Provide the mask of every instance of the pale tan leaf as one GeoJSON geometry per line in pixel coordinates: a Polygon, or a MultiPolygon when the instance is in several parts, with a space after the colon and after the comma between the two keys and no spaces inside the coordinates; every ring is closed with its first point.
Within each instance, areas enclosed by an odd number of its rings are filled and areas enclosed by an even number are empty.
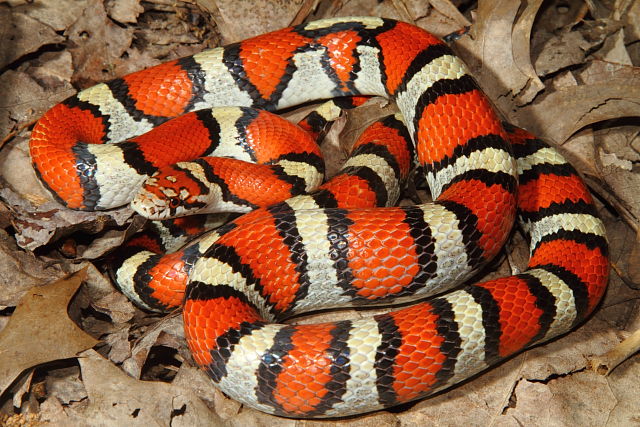
{"type": "Polygon", "coordinates": [[[81,17],[68,29],[69,39],[74,45],[68,50],[72,53],[75,72],[73,80],[83,87],[88,86],[134,71],[128,68],[128,62],[122,57],[131,45],[134,32],[133,28],[122,28],[111,21],[107,15],[102,0],[87,0],[87,5],[81,17]]]}
{"type": "Polygon", "coordinates": [[[200,398],[206,402],[208,406],[213,408],[218,415],[225,420],[235,416],[241,411],[242,404],[230,398],[226,397],[223,393],[213,386],[211,380],[204,371],[188,364],[189,363],[183,363],[172,382],[174,385],[189,389],[196,393],[200,398]]]}
{"type": "Polygon", "coordinates": [[[513,62],[522,75],[527,77],[528,81],[526,87],[517,96],[517,104],[522,105],[528,103],[539,93],[546,88],[538,76],[532,62],[530,46],[531,46],[531,30],[543,0],[534,0],[526,2],[524,10],[519,15],[513,28],[512,45],[513,62]]]}
{"type": "Polygon", "coordinates": [[[82,13],[87,3],[87,0],[66,0],[44,1],[22,0],[16,0],[22,3],[16,10],[45,24],[57,31],[64,31],[78,19],[82,13]]]}
{"type": "Polygon", "coordinates": [[[144,7],[140,4],[140,0],[114,0],[114,1],[107,3],[107,12],[111,18],[122,23],[136,23],[139,15],[144,11],[144,7]]]}
{"type": "MultiPolygon", "coordinates": [[[[210,411],[207,407],[193,392],[171,384],[160,382],[140,381],[130,377],[110,362],[92,350],[79,359],[84,384],[87,391],[89,404],[84,409],[76,411],[75,419],[90,423],[99,420],[104,425],[130,425],[134,422],[138,425],[153,426],[174,425],[174,421],[181,421],[187,419],[197,426],[216,426],[221,424],[219,417],[210,411]]],[[[180,425],[188,425],[181,422],[180,425]]]]}
{"type": "Polygon", "coordinates": [[[63,275],[59,266],[51,266],[42,260],[37,258],[31,253],[22,251],[18,248],[14,239],[5,230],[0,230],[0,282],[2,291],[0,293],[0,308],[9,307],[15,307],[26,292],[31,288],[44,282],[63,275]]]}
{"type": "Polygon", "coordinates": [[[81,330],[67,315],[67,305],[86,276],[86,268],[65,278],[48,285],[33,288],[24,296],[4,329],[0,333],[0,392],[4,391],[23,370],[48,362],[73,357],[79,353],[96,345],[98,341],[81,330]]]}
{"type": "Polygon", "coordinates": [[[430,0],[429,3],[437,10],[443,15],[446,16],[454,21],[461,27],[470,26],[471,24],[458,9],[455,5],[454,5],[448,0],[430,0]]]}
{"type": "Polygon", "coordinates": [[[614,118],[640,115],[640,70],[632,67],[616,66],[608,67],[604,66],[597,71],[600,76],[597,83],[574,86],[562,87],[532,105],[522,108],[518,113],[518,124],[527,128],[541,137],[560,143],[564,142],[574,133],[587,125],[614,118]]]}
{"type": "Polygon", "coordinates": [[[547,383],[543,382],[522,380],[515,386],[514,395],[518,397],[514,408],[507,408],[495,426],[503,426],[524,425],[532,427],[594,425],[605,425],[608,415],[615,404],[614,396],[607,388],[606,381],[594,374],[587,372],[580,372],[567,377],[563,377],[547,383]],[[599,399],[591,399],[589,405],[585,405],[581,396],[593,394],[594,387],[600,390],[599,399]]]}
{"type": "Polygon", "coordinates": [[[511,97],[521,96],[520,103],[529,102],[543,87],[531,64],[529,49],[529,36],[537,11],[540,7],[541,1],[529,2],[523,13],[519,14],[522,2],[507,0],[481,1],[476,13],[475,24],[472,28],[472,39],[468,38],[461,39],[460,46],[465,50],[464,57],[474,71],[474,75],[479,81],[481,86],[502,111],[509,111],[511,107],[511,97]]]}
{"type": "Polygon", "coordinates": [[[274,0],[240,1],[234,0],[197,0],[197,3],[211,14],[219,28],[222,39],[222,45],[240,41],[244,39],[288,26],[294,20],[304,0],[297,0],[285,2],[274,0]]]}
{"type": "Polygon", "coordinates": [[[24,124],[36,119],[55,103],[59,102],[74,93],[73,87],[67,83],[57,87],[45,90],[30,76],[26,72],[7,70],[2,75],[0,82],[0,91],[3,95],[0,99],[0,139],[3,139],[11,131],[15,124],[24,124]]]}
{"type": "Polygon", "coordinates": [[[64,38],[56,33],[52,28],[24,14],[12,12],[11,9],[0,7],[0,40],[4,41],[0,45],[0,69],[15,61],[22,56],[36,51],[41,47],[48,44],[53,44],[62,42],[64,38]],[[23,28],[27,28],[30,30],[25,33],[23,28]]]}

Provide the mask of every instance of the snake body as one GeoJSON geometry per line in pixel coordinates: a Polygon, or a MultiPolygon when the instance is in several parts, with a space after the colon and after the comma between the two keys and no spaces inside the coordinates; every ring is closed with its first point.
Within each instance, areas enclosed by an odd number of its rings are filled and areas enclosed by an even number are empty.
{"type": "MultiPolygon", "coordinates": [[[[400,109],[435,202],[405,207],[359,208],[342,204],[341,198],[309,199],[301,205],[279,204],[280,209],[264,208],[218,233],[203,238],[193,247],[198,256],[185,263],[185,252],[176,254],[161,280],[191,262],[183,309],[186,338],[195,360],[227,395],[262,411],[290,417],[333,417],[365,412],[420,398],[456,383],[525,348],[570,330],[592,312],[605,292],[608,275],[607,245],[604,227],[596,215],[591,196],[573,168],[555,150],[522,131],[505,128],[464,65],[440,40],[420,28],[387,19],[367,17],[320,20],[274,32],[141,71],[85,90],[51,109],[34,128],[30,150],[36,170],[46,185],[67,206],[77,209],[107,209],[126,200],[111,195],[112,169],[100,143],[135,138],[109,155],[120,164],[117,175],[146,178],[160,168],[158,159],[141,149],[137,137],[175,116],[205,108],[229,105],[277,110],[318,99],[359,95],[380,95],[393,99],[400,109]],[[522,226],[531,238],[531,259],[525,273],[462,288],[398,311],[357,320],[295,326],[276,323],[296,313],[328,307],[399,301],[440,293],[470,278],[498,253],[508,235],[517,213],[522,226]],[[146,161],[134,160],[134,151],[146,161]]],[[[174,289],[180,296],[188,277],[183,273],[173,275],[181,284],[174,289]]]]}

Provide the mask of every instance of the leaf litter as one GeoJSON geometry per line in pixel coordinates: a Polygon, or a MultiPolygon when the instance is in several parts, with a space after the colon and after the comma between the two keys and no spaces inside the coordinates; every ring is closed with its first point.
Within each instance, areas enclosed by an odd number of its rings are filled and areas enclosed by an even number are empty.
{"type": "MultiPolygon", "coordinates": [[[[640,403],[638,349],[640,278],[640,209],[638,171],[640,160],[640,95],[637,84],[640,61],[640,2],[629,0],[551,1],[465,0],[353,0],[237,1],[223,0],[11,0],[0,3],[0,177],[0,361],[1,380],[0,425],[132,425],[398,425],[637,425],[640,403]],[[114,289],[104,273],[104,257],[142,225],[128,208],[96,214],[66,210],[43,190],[31,168],[27,150],[30,127],[49,107],[87,86],[175,58],[310,19],[350,15],[372,15],[407,20],[442,37],[457,32],[451,46],[465,61],[505,118],[558,145],[583,175],[596,196],[611,245],[612,276],[606,298],[593,317],[568,335],[520,354],[472,380],[433,397],[389,410],[343,420],[299,421],[278,418],[247,409],[215,390],[206,376],[195,367],[186,348],[178,313],[163,318],[139,310],[114,289]]],[[[329,132],[323,145],[332,171],[344,159],[351,140],[388,103],[370,101],[329,132]]],[[[490,277],[510,274],[526,265],[528,254],[525,240],[516,232],[490,277]]],[[[324,314],[293,319],[299,323],[337,317],[324,314]]],[[[364,311],[344,310],[338,316],[364,316],[364,311]]]]}

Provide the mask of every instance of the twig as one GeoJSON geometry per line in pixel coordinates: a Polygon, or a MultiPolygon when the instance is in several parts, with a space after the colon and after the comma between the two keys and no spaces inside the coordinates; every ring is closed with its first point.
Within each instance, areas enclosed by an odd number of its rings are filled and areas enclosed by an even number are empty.
{"type": "Polygon", "coordinates": [[[303,4],[300,6],[299,10],[296,15],[290,23],[290,25],[294,26],[302,23],[309,15],[313,10],[315,10],[318,4],[319,0],[305,0],[303,4]]]}
{"type": "Polygon", "coordinates": [[[587,366],[588,368],[601,375],[609,375],[615,368],[640,350],[640,329],[637,330],[630,336],[615,347],[610,351],[600,356],[595,356],[588,361],[587,366]]]}
{"type": "Polygon", "coordinates": [[[18,127],[5,136],[1,141],[0,139],[0,148],[1,148],[8,142],[12,139],[20,132],[26,128],[29,127],[34,124],[37,120],[35,118],[34,120],[18,125],[18,127]]]}

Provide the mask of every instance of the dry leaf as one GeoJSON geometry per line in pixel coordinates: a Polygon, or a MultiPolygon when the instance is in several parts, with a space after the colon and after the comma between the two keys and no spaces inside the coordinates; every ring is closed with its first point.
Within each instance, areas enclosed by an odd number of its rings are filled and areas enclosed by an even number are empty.
{"type": "Polygon", "coordinates": [[[31,386],[34,372],[33,369],[29,374],[18,380],[18,384],[14,388],[13,403],[13,407],[20,408],[22,405],[23,396],[28,393],[31,386]]]}
{"type": "Polygon", "coordinates": [[[214,387],[211,380],[204,371],[188,364],[189,363],[183,363],[172,382],[174,385],[192,390],[212,408],[225,421],[232,417],[236,416],[241,410],[242,404],[225,396],[221,391],[214,387]]]}
{"type": "Polygon", "coordinates": [[[582,34],[573,31],[564,33],[560,38],[553,38],[546,43],[542,48],[542,52],[538,57],[535,63],[535,67],[538,73],[543,76],[547,75],[575,64],[583,63],[586,55],[586,51],[592,46],[589,42],[585,40],[582,34]]]}
{"type": "Polygon", "coordinates": [[[188,419],[195,426],[203,426],[220,425],[221,422],[193,392],[173,385],[161,382],[139,381],[127,375],[110,362],[91,350],[79,359],[84,384],[87,391],[89,404],[83,409],[74,411],[76,420],[92,424],[97,422],[101,425],[131,425],[131,423],[148,426],[155,425],[190,425],[181,421],[188,419]]]}
{"type": "Polygon", "coordinates": [[[625,37],[627,43],[632,43],[636,41],[640,40],[640,2],[632,0],[627,0],[628,8],[620,11],[621,17],[625,24],[625,37]]]}
{"type": "Polygon", "coordinates": [[[35,52],[44,45],[60,43],[65,39],[56,33],[52,28],[22,13],[17,13],[0,5],[0,40],[4,40],[0,47],[0,70],[24,55],[35,52]],[[29,31],[23,32],[26,27],[29,31]]]}
{"type": "MultiPolygon", "coordinates": [[[[583,129],[565,145],[583,161],[575,163],[591,177],[591,183],[616,193],[602,193],[638,229],[637,168],[640,145],[635,118],[637,69],[610,62],[640,63],[638,2],[623,0],[607,2],[590,1],[591,16],[610,19],[594,22],[583,1],[561,2],[486,0],[480,2],[400,0],[320,0],[313,12],[314,1],[225,2],[210,0],[81,0],[33,1],[12,0],[0,10],[24,15],[20,22],[51,28],[68,44],[18,57],[10,68],[0,72],[0,136],[31,121],[71,91],[70,79],[83,85],[139,69],[216,44],[216,28],[206,10],[212,11],[223,37],[238,40],[244,30],[254,34],[288,25],[293,16],[379,15],[410,20],[441,36],[460,29],[467,20],[473,22],[475,40],[465,36],[455,44],[499,107],[520,123],[560,141],[583,129]],[[626,131],[608,134],[588,124],[630,113],[626,131]],[[530,46],[542,73],[572,65],[568,71],[557,71],[541,83],[532,66],[530,46]],[[540,50],[545,44],[576,55],[569,58],[540,50]],[[625,89],[609,93],[611,84],[625,89]],[[541,55],[554,60],[544,64],[541,55]],[[618,17],[624,28],[615,28],[618,17]],[[458,4],[461,14],[449,6],[458,4]],[[113,21],[135,23],[122,26],[113,21]],[[559,7],[569,9],[563,16],[559,7]]],[[[581,372],[588,356],[605,352],[630,330],[639,328],[638,294],[613,274],[607,298],[594,319],[566,337],[511,359],[475,379],[429,399],[381,412],[342,420],[301,421],[279,418],[246,409],[214,389],[204,373],[180,361],[186,357],[179,317],[158,323],[130,305],[92,265],[89,282],[74,300],[72,317],[81,319],[83,329],[103,338],[98,350],[133,373],[154,379],[154,373],[178,371],[172,384],[141,382],[125,375],[111,363],[91,356],[82,359],[82,384],[74,368],[58,379],[60,373],[45,366],[37,372],[46,377],[36,383],[48,385],[47,397],[39,407],[40,420],[59,425],[128,425],[133,423],[185,425],[221,423],[193,395],[198,394],[219,413],[227,426],[262,425],[358,426],[425,425],[543,425],[571,425],[595,423],[608,419],[609,425],[637,425],[638,357],[623,364],[604,382],[581,372]],[[76,402],[87,391],[90,398],[76,402]],[[167,359],[155,357],[168,352],[167,359]]],[[[116,211],[112,217],[69,211],[50,201],[33,176],[22,134],[5,146],[0,156],[1,183],[0,195],[11,207],[0,206],[0,224],[9,227],[9,211],[20,243],[32,249],[72,232],[95,233],[127,220],[127,214],[116,211]]],[[[0,253],[0,281],[13,300],[26,288],[12,285],[16,280],[32,283],[49,271],[35,258],[6,243],[0,253]],[[17,277],[1,275],[12,268],[21,273],[17,277]],[[32,265],[37,266],[35,277],[27,277],[32,265]]],[[[604,211],[615,269],[632,286],[637,257],[632,244],[637,234],[618,218],[604,211]]],[[[107,231],[78,244],[76,255],[98,257],[120,241],[122,233],[107,231]]],[[[516,236],[508,248],[510,261],[521,268],[528,255],[524,240],[516,236]]],[[[33,387],[20,410],[38,412],[33,387]]],[[[361,310],[324,314],[330,319],[364,315],[361,310]]],[[[332,158],[341,158],[344,152],[331,133],[332,158]]],[[[493,275],[508,275],[515,266],[502,262],[493,275]]],[[[349,124],[346,133],[362,127],[366,117],[349,124]]],[[[620,130],[619,123],[608,121],[605,125],[620,130]]],[[[25,36],[24,44],[41,41],[25,36]]],[[[39,249],[38,257],[47,251],[52,245],[39,249]]],[[[295,322],[311,322],[310,316],[295,322]]],[[[0,317],[0,328],[8,317],[0,317]]]]}
{"type": "Polygon", "coordinates": [[[640,115],[640,71],[633,67],[618,66],[613,64],[609,67],[602,67],[598,72],[602,79],[597,83],[560,88],[534,104],[523,108],[518,113],[518,124],[525,127],[542,138],[561,143],[578,130],[590,124],[614,118],[640,115]]]}
{"type": "Polygon", "coordinates": [[[133,34],[133,28],[122,28],[114,23],[108,18],[102,0],[87,0],[87,6],[84,10],[82,16],[68,29],[69,39],[75,46],[68,49],[72,53],[75,72],[74,79],[80,86],[85,87],[134,71],[122,65],[127,62],[121,58],[130,46],[132,42],[133,34]]]}
{"type": "Polygon", "coordinates": [[[109,16],[115,20],[122,23],[136,23],[139,15],[144,11],[144,7],[140,4],[140,0],[113,0],[107,4],[107,11],[109,16]]]}
{"type": "Polygon", "coordinates": [[[16,308],[7,325],[0,333],[0,394],[10,385],[20,373],[29,368],[51,361],[73,357],[79,353],[96,345],[98,341],[81,330],[67,315],[67,305],[86,276],[86,268],[79,272],[48,285],[32,288],[23,298],[16,308]]]}
{"type": "Polygon", "coordinates": [[[27,73],[43,87],[68,90],[72,91],[73,89],[70,83],[73,74],[72,61],[72,55],[67,51],[61,52],[48,52],[43,54],[35,64],[27,69],[27,73]]]}
{"type": "Polygon", "coordinates": [[[71,87],[67,85],[50,90],[45,90],[32,78],[27,74],[21,71],[7,70],[2,75],[2,79],[0,79],[0,92],[3,96],[0,99],[0,140],[7,136],[17,123],[22,124],[36,119],[52,105],[63,100],[74,92],[71,87]]]}
{"type": "Polygon", "coordinates": [[[465,50],[464,57],[474,71],[474,75],[479,81],[483,89],[502,111],[509,111],[511,106],[511,96],[516,97],[526,88],[528,88],[519,102],[524,103],[532,99],[544,86],[535,73],[528,54],[529,36],[535,16],[542,1],[528,2],[524,12],[520,14],[521,2],[508,0],[480,1],[472,31],[473,39],[465,38],[458,43],[465,50]]]}
{"type": "Polygon", "coordinates": [[[616,404],[613,394],[607,390],[606,381],[591,372],[581,372],[572,375],[568,378],[561,377],[548,383],[524,380],[518,382],[513,394],[518,396],[515,408],[506,408],[497,425],[502,426],[520,425],[544,427],[548,426],[593,425],[605,425],[610,412],[616,404]],[[577,396],[592,395],[594,388],[602,390],[599,394],[600,399],[591,399],[588,405],[577,396]]]}
{"type": "Polygon", "coordinates": [[[38,414],[38,421],[42,423],[51,423],[51,425],[69,425],[69,420],[67,415],[60,401],[55,397],[48,397],[40,406],[40,410],[38,414]]]}
{"type": "Polygon", "coordinates": [[[304,0],[297,0],[284,2],[276,0],[239,1],[235,0],[197,0],[197,3],[211,14],[219,28],[223,45],[236,42],[261,34],[288,26],[295,17],[304,0]],[[259,9],[260,13],[256,13],[259,9]]]}
{"type": "Polygon", "coordinates": [[[638,410],[638,396],[640,396],[640,385],[637,379],[640,378],[640,365],[637,356],[628,360],[621,365],[607,377],[607,385],[614,395],[613,400],[616,404],[616,408],[609,416],[608,420],[608,425],[613,426],[629,426],[638,425],[640,421],[638,410]]]}
{"type": "Polygon", "coordinates": [[[15,10],[22,12],[26,15],[31,17],[51,27],[56,31],[64,31],[75,22],[78,20],[87,3],[87,0],[66,0],[44,1],[20,0],[22,4],[15,10]]]}
{"type": "Polygon", "coordinates": [[[146,362],[151,348],[156,345],[162,333],[170,336],[177,337],[177,341],[174,340],[174,348],[182,347],[186,350],[184,339],[182,320],[182,315],[176,315],[167,317],[158,322],[149,330],[145,334],[135,345],[131,352],[131,357],[124,360],[122,365],[124,370],[130,375],[135,378],[141,378],[142,369],[146,362]]]}
{"type": "Polygon", "coordinates": [[[61,276],[63,273],[57,265],[50,266],[45,262],[35,257],[32,253],[28,253],[20,250],[17,246],[15,240],[8,234],[4,230],[0,230],[0,284],[2,284],[2,292],[0,292],[0,309],[7,307],[15,307],[23,296],[27,290],[46,281],[51,280],[51,278],[61,276]]]}
{"type": "Polygon", "coordinates": [[[80,370],[78,366],[71,366],[73,367],[51,370],[45,381],[47,393],[55,395],[59,402],[68,405],[73,402],[79,402],[87,398],[87,394],[80,375],[80,370]]]}
{"type": "Polygon", "coordinates": [[[448,0],[430,0],[429,2],[431,6],[443,15],[449,18],[455,22],[461,27],[470,26],[471,24],[458,9],[455,5],[454,5],[448,0]]]}

